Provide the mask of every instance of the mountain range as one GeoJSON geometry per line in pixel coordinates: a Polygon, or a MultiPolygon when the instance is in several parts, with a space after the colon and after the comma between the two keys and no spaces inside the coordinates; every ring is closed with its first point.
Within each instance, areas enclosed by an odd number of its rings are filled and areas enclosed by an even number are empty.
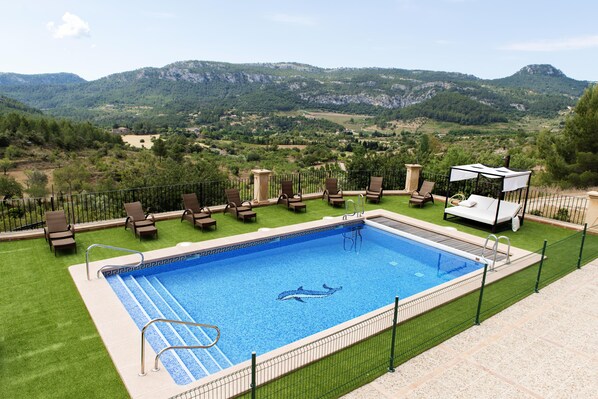
{"type": "Polygon", "coordinates": [[[114,74],[89,82],[72,73],[30,75],[0,73],[0,94],[53,115],[91,120],[101,124],[126,124],[142,121],[171,126],[186,126],[193,123],[195,117],[206,110],[227,109],[256,112],[287,111],[297,109],[317,109],[342,112],[411,117],[437,115],[436,111],[457,112],[454,108],[476,108],[480,112],[495,115],[487,122],[520,117],[526,115],[554,116],[560,111],[574,105],[590,82],[571,79],[552,65],[528,65],[511,76],[499,79],[487,80],[460,73],[386,68],[348,68],[328,69],[295,63],[233,64],[207,61],[181,61],[158,68],[151,67],[114,74]]]}

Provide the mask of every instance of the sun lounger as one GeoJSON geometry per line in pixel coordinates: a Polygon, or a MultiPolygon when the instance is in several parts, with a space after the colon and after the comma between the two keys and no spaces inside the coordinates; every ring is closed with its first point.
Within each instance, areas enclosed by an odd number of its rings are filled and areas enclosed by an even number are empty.
{"type": "Polygon", "coordinates": [[[125,203],[124,205],[127,215],[125,222],[125,229],[131,228],[135,236],[139,236],[140,240],[144,236],[157,236],[157,229],[155,226],[155,220],[153,215],[144,213],[141,202],[137,201],[132,203],[125,203]]]}
{"type": "Polygon", "coordinates": [[[434,188],[435,183],[430,181],[425,180],[422,184],[420,188],[412,193],[409,201],[409,205],[412,205],[422,207],[428,202],[434,203],[432,192],[434,188]]]}
{"type": "Polygon", "coordinates": [[[44,228],[44,236],[49,245],[51,250],[55,250],[68,242],[68,246],[74,246],[75,231],[72,225],[68,224],[66,216],[63,210],[57,211],[49,211],[45,213],[46,226],[44,228]],[[57,242],[60,240],[64,240],[66,241],[57,242]]]}
{"type": "Polygon", "coordinates": [[[182,194],[183,204],[185,209],[181,217],[181,221],[186,220],[190,222],[195,227],[199,227],[202,231],[206,228],[213,226],[216,228],[216,220],[211,217],[212,213],[208,207],[201,207],[196,194],[194,192],[189,194],[182,194]]]}
{"type": "Polygon", "coordinates": [[[242,201],[240,197],[240,193],[238,189],[226,189],[225,192],[228,202],[225,208],[224,212],[233,214],[237,219],[241,219],[244,222],[253,218],[257,220],[257,214],[252,210],[252,206],[250,201],[242,201]]]}
{"type": "Polygon", "coordinates": [[[289,181],[281,181],[281,193],[278,199],[277,204],[282,204],[291,210],[296,211],[302,209],[306,210],[306,205],[302,201],[302,196],[300,192],[296,193],[293,192],[293,186],[292,181],[288,180],[289,181]]]}
{"type": "Polygon", "coordinates": [[[366,200],[373,202],[379,203],[383,194],[382,184],[383,178],[381,177],[371,177],[369,186],[366,190],[366,200]]]}
{"type": "Polygon", "coordinates": [[[327,178],[325,181],[325,188],[323,192],[322,199],[327,199],[328,203],[334,206],[342,206],[345,202],[342,191],[338,186],[338,179],[334,178],[327,178]]]}

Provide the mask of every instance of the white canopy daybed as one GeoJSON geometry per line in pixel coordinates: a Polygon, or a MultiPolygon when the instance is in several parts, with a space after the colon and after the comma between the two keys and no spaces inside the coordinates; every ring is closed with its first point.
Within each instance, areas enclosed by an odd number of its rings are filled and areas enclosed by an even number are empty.
{"type": "Polygon", "coordinates": [[[480,164],[472,164],[468,165],[454,166],[450,168],[445,204],[444,217],[445,221],[448,215],[459,217],[490,225],[494,233],[498,225],[513,222],[514,231],[518,226],[518,222],[523,223],[527,202],[527,189],[522,214],[520,218],[517,218],[522,209],[521,202],[521,196],[523,189],[529,186],[532,171],[518,171],[503,167],[494,168],[480,164]],[[494,198],[473,194],[465,201],[461,201],[456,205],[449,202],[451,183],[465,180],[476,179],[476,186],[474,193],[477,189],[480,176],[492,179],[500,179],[499,187],[494,198]],[[520,190],[518,202],[503,201],[504,193],[520,190]]]}

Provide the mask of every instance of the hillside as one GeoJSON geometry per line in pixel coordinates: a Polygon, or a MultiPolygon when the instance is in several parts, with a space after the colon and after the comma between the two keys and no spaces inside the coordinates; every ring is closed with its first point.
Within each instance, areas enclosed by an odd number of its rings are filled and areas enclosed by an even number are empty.
{"type": "MultiPolygon", "coordinates": [[[[470,75],[443,72],[381,68],[352,68],[326,69],[298,63],[256,64],[233,64],[218,62],[185,61],[174,63],[161,68],[147,68],[110,75],[94,81],[77,80],[73,76],[60,84],[58,77],[46,81],[36,74],[18,84],[14,80],[0,79],[0,93],[55,115],[91,120],[104,125],[143,123],[156,126],[191,126],[201,114],[214,109],[233,109],[252,112],[288,111],[298,109],[314,109],[374,115],[387,114],[389,110],[407,109],[416,104],[421,104],[444,92],[458,93],[472,101],[459,101],[462,106],[471,106],[473,101],[484,106],[477,110],[494,114],[488,120],[519,117],[526,115],[554,116],[559,111],[574,104],[589,82],[574,81],[552,66],[528,66],[510,77],[496,80],[482,80],[470,75]]],[[[455,113],[453,109],[440,109],[439,114],[455,113]]],[[[450,101],[439,101],[434,106],[449,106],[450,101]]]]}
{"type": "Polygon", "coordinates": [[[41,74],[29,75],[13,73],[6,73],[0,72],[0,86],[11,85],[27,85],[31,86],[44,85],[56,85],[78,83],[86,82],[84,79],[75,74],[69,73],[59,73],[41,74]]]}
{"type": "Polygon", "coordinates": [[[41,114],[40,110],[28,106],[19,101],[0,95],[0,115],[11,112],[22,112],[30,114],[41,114]]]}
{"type": "Polygon", "coordinates": [[[568,95],[575,98],[579,97],[581,92],[588,86],[588,82],[574,80],[568,77],[560,70],[550,65],[542,64],[537,65],[528,65],[509,77],[488,81],[498,86],[514,88],[527,89],[540,93],[548,94],[552,94],[556,93],[568,95]]]}

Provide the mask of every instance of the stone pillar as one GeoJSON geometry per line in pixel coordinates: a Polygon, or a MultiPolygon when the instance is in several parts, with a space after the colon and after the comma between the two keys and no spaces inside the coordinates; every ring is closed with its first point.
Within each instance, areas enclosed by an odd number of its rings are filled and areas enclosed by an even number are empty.
{"type": "Polygon", "coordinates": [[[591,191],[587,193],[589,198],[587,211],[586,212],[586,218],[585,222],[587,223],[589,229],[593,227],[592,232],[598,232],[598,191],[591,191]]]}
{"type": "Polygon", "coordinates": [[[263,204],[268,203],[268,198],[269,178],[271,171],[264,169],[253,169],[252,172],[254,176],[254,198],[253,202],[259,204],[263,204]]]}
{"type": "Polygon", "coordinates": [[[419,188],[419,180],[422,166],[418,164],[405,164],[407,170],[406,175],[405,191],[409,192],[413,192],[419,188]]]}

